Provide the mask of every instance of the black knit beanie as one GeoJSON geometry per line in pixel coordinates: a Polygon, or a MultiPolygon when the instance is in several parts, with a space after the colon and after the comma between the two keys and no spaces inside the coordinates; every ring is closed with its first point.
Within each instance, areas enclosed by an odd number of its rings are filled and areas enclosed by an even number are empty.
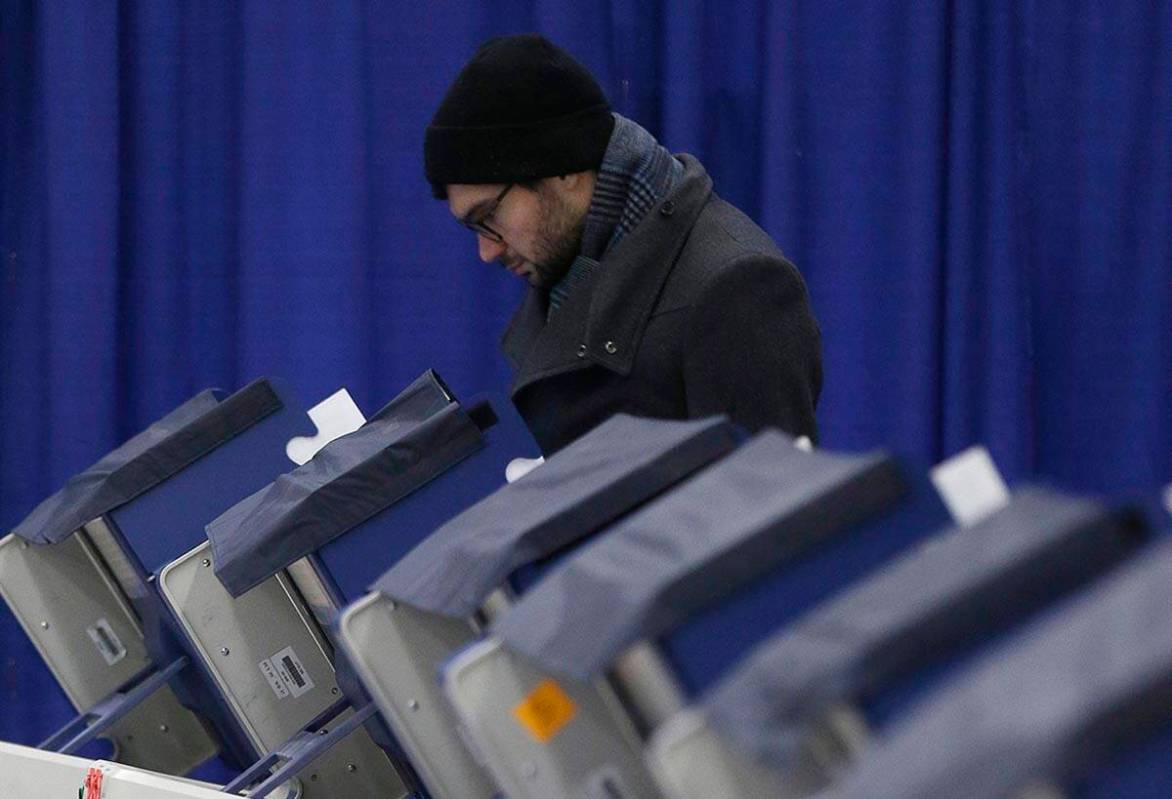
{"type": "Polygon", "coordinates": [[[608,102],[593,76],[567,53],[537,34],[525,34],[492,39],[483,44],[457,76],[427,128],[424,147],[426,175],[437,198],[447,198],[447,184],[511,183],[595,169],[600,165],[615,123],[608,102]]]}

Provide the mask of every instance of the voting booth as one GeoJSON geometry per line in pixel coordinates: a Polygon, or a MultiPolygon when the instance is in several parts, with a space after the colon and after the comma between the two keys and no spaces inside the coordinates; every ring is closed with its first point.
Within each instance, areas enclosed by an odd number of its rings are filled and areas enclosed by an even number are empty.
{"type": "MultiPolygon", "coordinates": [[[[341,640],[428,791],[436,799],[489,799],[500,792],[442,695],[436,675],[444,660],[477,638],[485,625],[523,594],[556,562],[601,530],[672,487],[701,468],[733,450],[741,437],[727,420],[661,421],[617,415],[551,457],[546,463],[468,509],[429,536],[376,582],[372,593],[346,610],[338,624],[341,640]]],[[[619,717],[599,716],[591,732],[600,745],[614,745],[632,758],[624,737],[632,734],[619,717]]],[[[610,688],[600,683],[588,689],[600,703],[610,701],[610,688]]]]}
{"type": "Polygon", "coordinates": [[[275,381],[259,380],[229,396],[211,389],[200,393],[68,481],[60,491],[43,502],[0,543],[0,592],[79,715],[43,745],[47,749],[72,754],[99,737],[111,741],[117,761],[167,774],[182,775],[219,752],[238,762],[249,762],[248,746],[224,705],[178,639],[159,600],[153,573],[204,539],[203,526],[234,503],[292,466],[285,453],[289,440],[313,433],[308,417],[275,381]]]}
{"type": "Polygon", "coordinates": [[[207,526],[208,541],[168,565],[160,574],[160,587],[190,645],[261,758],[225,790],[250,789],[250,796],[262,796],[296,776],[304,797],[408,796],[415,788],[415,775],[375,716],[375,708],[335,646],[331,628],[339,609],[362,594],[378,574],[454,514],[506,483],[506,468],[518,458],[532,458],[538,449],[510,404],[488,401],[458,402],[436,373],[429,370],[355,432],[335,440],[308,462],[230,508],[207,526]]]}
{"type": "Polygon", "coordinates": [[[928,541],[807,614],[785,630],[765,641],[693,707],[659,729],[650,748],[650,759],[669,796],[680,799],[718,795],[752,798],[808,796],[827,787],[869,748],[875,730],[886,727],[932,686],[1043,610],[1117,566],[1147,543],[1148,532],[1138,511],[1116,508],[1035,486],[1017,491],[1008,506],[970,527],[961,527],[928,541]]]}
{"type": "Polygon", "coordinates": [[[1088,799],[1165,797],[1172,788],[1172,625],[1167,618],[1172,588],[1172,545],[1162,540],[1078,596],[990,652],[929,697],[879,741],[873,753],[824,796],[828,799],[897,796],[913,799],[986,798],[1028,795],[1088,799]]]}
{"type": "Polygon", "coordinates": [[[965,473],[933,474],[953,513],[926,479],[886,452],[844,454],[804,449],[776,430],[748,437],[722,417],[674,422],[617,415],[538,465],[537,447],[511,404],[489,397],[462,402],[429,370],[366,422],[295,468],[288,444],[314,428],[276,382],[262,379],[231,395],[204,391],[69,481],[0,542],[0,592],[80,714],[38,750],[0,746],[0,756],[64,785],[96,770],[149,796],[241,795],[288,799],[651,798],[1062,797],[1166,796],[1172,779],[1172,625],[1167,622],[1172,553],[1151,531],[1169,526],[1167,495],[1139,506],[1088,500],[1041,486],[990,494],[968,489],[965,473]],[[158,777],[185,774],[218,753],[243,770],[228,786],[158,777]],[[111,741],[118,766],[70,757],[100,737],[111,741]]]}
{"type": "Polygon", "coordinates": [[[801,451],[789,437],[768,430],[607,530],[559,564],[490,627],[490,637],[463,650],[444,666],[445,692],[504,793],[510,797],[566,795],[655,796],[659,793],[642,762],[642,738],[688,697],[702,691],[753,644],[807,606],[947,522],[947,513],[926,480],[913,484],[893,457],[881,453],[853,456],[801,451]],[[600,718],[621,718],[629,732],[622,746],[592,732],[600,718]],[[597,699],[586,687],[599,684],[614,686],[611,695],[597,699]]]}

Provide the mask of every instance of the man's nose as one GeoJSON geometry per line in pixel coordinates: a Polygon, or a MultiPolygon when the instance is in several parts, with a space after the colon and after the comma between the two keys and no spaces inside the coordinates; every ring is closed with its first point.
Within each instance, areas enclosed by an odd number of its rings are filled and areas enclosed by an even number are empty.
{"type": "Polygon", "coordinates": [[[482,235],[478,235],[478,245],[479,257],[486,263],[492,262],[500,257],[506,249],[506,245],[502,242],[496,242],[482,235]]]}

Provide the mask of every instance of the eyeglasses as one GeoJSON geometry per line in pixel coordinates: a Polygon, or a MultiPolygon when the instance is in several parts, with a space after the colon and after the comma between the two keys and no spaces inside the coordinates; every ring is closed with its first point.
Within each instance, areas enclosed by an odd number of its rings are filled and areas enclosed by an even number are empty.
{"type": "Polygon", "coordinates": [[[491,228],[488,223],[499,207],[504,198],[516,184],[510,183],[500,192],[492,202],[487,205],[484,209],[475,219],[467,218],[459,219],[462,224],[477,234],[497,243],[503,242],[503,235],[491,228]]]}

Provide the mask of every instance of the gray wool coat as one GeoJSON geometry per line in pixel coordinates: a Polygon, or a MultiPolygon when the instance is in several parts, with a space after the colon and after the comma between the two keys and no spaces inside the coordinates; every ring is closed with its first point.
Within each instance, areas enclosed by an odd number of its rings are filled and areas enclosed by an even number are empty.
{"type": "Polygon", "coordinates": [[[680,155],[686,171],[663,200],[604,257],[547,322],[547,293],[531,288],[505,332],[501,347],[516,372],[510,395],[543,451],[550,455],[617,412],[670,420],[725,414],[752,432],[769,425],[816,440],[815,408],[822,382],[820,336],[802,277],[762,229],[712,191],[712,181],[701,164],[690,155],[680,155]]]}

